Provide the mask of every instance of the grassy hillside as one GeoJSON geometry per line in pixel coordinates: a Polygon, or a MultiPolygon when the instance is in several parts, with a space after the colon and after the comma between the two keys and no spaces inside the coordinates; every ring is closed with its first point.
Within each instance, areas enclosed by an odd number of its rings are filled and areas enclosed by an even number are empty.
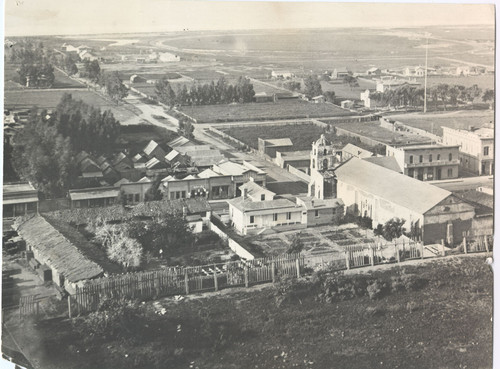
{"type": "Polygon", "coordinates": [[[322,273],[300,282],[285,281],[274,286],[238,292],[223,291],[216,295],[190,296],[183,300],[164,299],[159,302],[140,304],[118,318],[119,326],[111,324],[114,318],[107,318],[108,329],[99,331],[103,318],[92,318],[44,322],[35,326],[26,324],[15,333],[28,352],[40,360],[39,364],[49,368],[256,368],[466,368],[486,368],[492,366],[492,274],[483,257],[468,257],[445,259],[381,270],[365,277],[353,275],[341,277],[322,273]],[[165,307],[164,315],[155,313],[165,307]]]}

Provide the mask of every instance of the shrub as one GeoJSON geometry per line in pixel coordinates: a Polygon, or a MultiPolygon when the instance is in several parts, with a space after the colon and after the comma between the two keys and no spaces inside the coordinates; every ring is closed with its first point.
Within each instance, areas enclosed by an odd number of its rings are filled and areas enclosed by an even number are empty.
{"type": "Polygon", "coordinates": [[[370,299],[377,299],[387,295],[389,289],[386,283],[379,279],[377,279],[368,285],[366,290],[370,299]]]}

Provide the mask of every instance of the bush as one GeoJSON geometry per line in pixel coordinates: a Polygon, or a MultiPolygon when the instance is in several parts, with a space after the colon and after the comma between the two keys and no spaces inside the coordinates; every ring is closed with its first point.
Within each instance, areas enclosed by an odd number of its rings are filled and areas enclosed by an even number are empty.
{"type": "Polygon", "coordinates": [[[367,292],[370,299],[377,299],[382,297],[386,295],[389,291],[389,289],[386,283],[379,279],[378,279],[370,283],[367,287],[367,292]]]}

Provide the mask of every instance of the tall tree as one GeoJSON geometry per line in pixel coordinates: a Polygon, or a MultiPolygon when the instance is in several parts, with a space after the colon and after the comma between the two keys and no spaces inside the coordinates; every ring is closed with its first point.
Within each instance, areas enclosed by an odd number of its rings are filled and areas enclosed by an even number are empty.
{"type": "Polygon", "coordinates": [[[110,73],[105,73],[103,77],[106,90],[106,93],[116,102],[120,101],[128,95],[128,89],[123,83],[117,71],[110,73]]]}
{"type": "Polygon", "coordinates": [[[482,97],[482,101],[484,102],[488,102],[490,105],[490,109],[492,108],[495,102],[495,93],[493,89],[487,89],[484,93],[482,97]]]}
{"type": "Polygon", "coordinates": [[[323,93],[320,81],[315,75],[308,75],[304,80],[304,94],[309,98],[311,98],[317,96],[324,94],[323,93]]]}
{"type": "Polygon", "coordinates": [[[155,87],[155,92],[159,101],[164,104],[169,106],[172,107],[174,106],[176,101],[176,97],[175,93],[170,85],[170,84],[166,78],[161,78],[160,80],[156,82],[155,87]]]}

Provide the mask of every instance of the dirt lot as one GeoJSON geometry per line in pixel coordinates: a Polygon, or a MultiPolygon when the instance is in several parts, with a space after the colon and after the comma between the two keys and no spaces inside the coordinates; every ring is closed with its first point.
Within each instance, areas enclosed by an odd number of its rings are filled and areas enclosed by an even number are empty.
{"type": "Polygon", "coordinates": [[[305,284],[278,304],[279,289],[271,287],[194,296],[179,300],[167,299],[143,305],[140,311],[151,312],[132,321],[134,329],[123,328],[106,336],[97,335],[89,339],[73,327],[73,321],[65,320],[42,321],[34,325],[27,322],[12,327],[13,334],[25,349],[28,358],[36,358],[40,367],[57,369],[96,368],[230,368],[342,368],[487,368],[492,366],[492,273],[482,257],[465,257],[434,260],[412,266],[384,268],[372,276],[389,281],[395,275],[413,274],[426,283],[416,289],[393,292],[375,299],[364,296],[343,301],[321,302],[316,299],[318,291],[314,284],[305,284]],[[153,314],[164,307],[165,315],[153,314]]]}

